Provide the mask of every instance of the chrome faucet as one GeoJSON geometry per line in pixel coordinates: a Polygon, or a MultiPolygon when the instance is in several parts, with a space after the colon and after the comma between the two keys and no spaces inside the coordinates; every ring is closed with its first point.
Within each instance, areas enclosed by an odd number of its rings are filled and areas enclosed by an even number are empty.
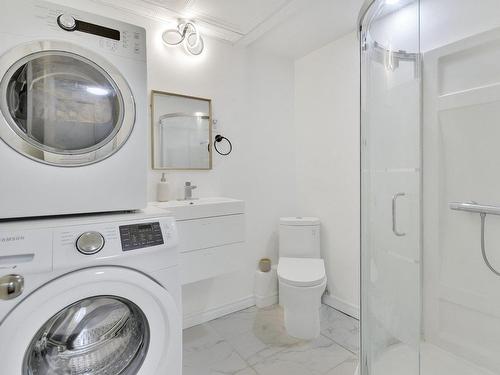
{"type": "Polygon", "coordinates": [[[194,185],[192,185],[190,181],[186,181],[185,183],[184,190],[184,200],[191,200],[198,199],[192,197],[192,191],[198,187],[194,185]]]}

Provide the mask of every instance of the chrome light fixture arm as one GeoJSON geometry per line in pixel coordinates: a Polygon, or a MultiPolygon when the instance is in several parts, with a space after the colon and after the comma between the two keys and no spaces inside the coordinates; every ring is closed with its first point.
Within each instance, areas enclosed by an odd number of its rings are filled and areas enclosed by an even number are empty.
{"type": "Polygon", "coordinates": [[[197,26],[194,22],[190,21],[180,21],[176,29],[170,29],[165,31],[162,36],[164,43],[171,46],[175,46],[183,44],[188,52],[193,55],[198,55],[202,53],[204,49],[204,42],[202,37],[197,26]]]}

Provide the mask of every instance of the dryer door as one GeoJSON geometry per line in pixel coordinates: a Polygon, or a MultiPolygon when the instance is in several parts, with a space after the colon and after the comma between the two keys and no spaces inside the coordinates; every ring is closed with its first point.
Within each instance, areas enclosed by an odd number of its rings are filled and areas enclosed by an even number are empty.
{"type": "Polygon", "coordinates": [[[181,319],[179,310],[169,292],[151,279],[141,273],[120,267],[98,267],[74,272],[63,276],[45,285],[26,297],[0,324],[0,351],[2,358],[10,358],[2,364],[5,374],[40,375],[66,374],[79,375],[106,375],[110,374],[139,375],[181,374],[181,319]]]}
{"type": "Polygon", "coordinates": [[[123,145],[131,133],[135,120],[135,105],[131,91],[126,81],[114,66],[96,54],[69,43],[52,41],[41,41],[16,47],[0,57],[0,109],[4,118],[0,125],[0,137],[11,147],[20,153],[33,159],[48,164],[68,166],[76,166],[94,163],[111,155],[123,145]]]}

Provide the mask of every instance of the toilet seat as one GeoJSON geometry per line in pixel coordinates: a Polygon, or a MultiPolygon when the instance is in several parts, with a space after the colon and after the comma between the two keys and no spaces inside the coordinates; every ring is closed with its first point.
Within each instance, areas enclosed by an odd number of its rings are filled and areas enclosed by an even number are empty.
{"type": "Polygon", "coordinates": [[[326,280],[325,268],[323,259],[309,258],[288,258],[284,257],[279,259],[279,262],[277,272],[280,281],[292,286],[301,287],[309,287],[321,285],[326,280]]]}

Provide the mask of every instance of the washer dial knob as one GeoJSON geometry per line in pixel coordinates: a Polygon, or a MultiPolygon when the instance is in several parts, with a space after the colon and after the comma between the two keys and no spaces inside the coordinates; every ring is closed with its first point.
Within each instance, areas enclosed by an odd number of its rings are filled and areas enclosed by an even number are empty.
{"type": "Polygon", "coordinates": [[[104,238],[101,233],[93,231],[89,231],[91,232],[86,232],[80,235],[77,240],[76,243],[77,250],[81,253],[85,255],[90,255],[95,254],[101,250],[104,246],[105,242],[104,238]]]}
{"type": "Polygon", "coordinates": [[[57,22],[59,26],[63,29],[67,31],[72,31],[76,29],[76,19],[72,16],[68,14],[62,14],[57,18],[57,22]]]}

